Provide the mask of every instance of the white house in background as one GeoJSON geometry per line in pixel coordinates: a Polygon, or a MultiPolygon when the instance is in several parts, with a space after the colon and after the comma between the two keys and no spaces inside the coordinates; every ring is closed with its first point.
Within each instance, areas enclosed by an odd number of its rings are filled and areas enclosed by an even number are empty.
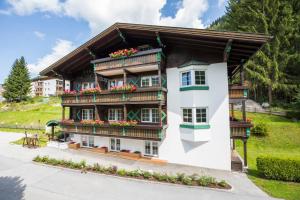
{"type": "MultiPolygon", "coordinates": [[[[31,80],[31,95],[32,97],[37,96],[45,96],[43,97],[55,96],[59,95],[63,93],[63,80],[60,79],[43,76],[39,76],[32,79],[31,80]]],[[[70,83],[69,81],[65,81],[65,88],[66,90],[70,89],[70,83]]]]}
{"type": "Polygon", "coordinates": [[[250,133],[251,124],[246,118],[245,111],[242,120],[237,120],[229,108],[235,103],[244,103],[247,98],[247,88],[244,84],[243,75],[243,64],[271,37],[263,35],[244,33],[222,32],[207,30],[122,23],[116,23],[54,64],[43,70],[40,74],[46,76],[54,76],[58,74],[71,80],[70,87],[73,92],[62,95],[62,119],[61,126],[66,138],[83,148],[92,148],[99,152],[113,151],[117,155],[137,157],[145,157],[174,163],[226,170],[230,170],[235,164],[231,157],[231,152],[235,149],[234,140],[240,139],[244,142],[245,158],[244,164],[247,165],[246,143],[250,133]],[[230,83],[234,75],[240,75],[240,83],[234,85],[230,83]],[[64,115],[67,106],[70,111],[68,116],[64,115]],[[124,52],[130,52],[129,56],[123,56],[124,52]],[[102,89],[86,90],[94,87],[102,89]],[[111,55],[118,50],[123,50],[111,55]]]}

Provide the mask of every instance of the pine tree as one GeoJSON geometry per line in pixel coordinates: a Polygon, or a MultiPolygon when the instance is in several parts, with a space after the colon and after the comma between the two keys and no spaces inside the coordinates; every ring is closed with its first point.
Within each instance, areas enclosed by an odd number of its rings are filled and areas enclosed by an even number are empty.
{"type": "Polygon", "coordinates": [[[16,59],[16,60],[13,65],[10,73],[7,79],[5,80],[4,85],[4,90],[3,96],[6,100],[10,102],[15,101],[22,101],[27,99],[30,92],[30,87],[31,85],[29,73],[24,57],[19,58],[21,59],[16,59]]]}

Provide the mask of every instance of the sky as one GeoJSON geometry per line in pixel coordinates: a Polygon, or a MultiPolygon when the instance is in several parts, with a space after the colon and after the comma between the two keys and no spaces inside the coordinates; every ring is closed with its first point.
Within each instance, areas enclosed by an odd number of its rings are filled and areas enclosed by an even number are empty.
{"type": "Polygon", "coordinates": [[[18,58],[24,56],[31,75],[31,77],[37,76],[39,72],[76,48],[88,40],[116,22],[138,23],[184,27],[199,28],[205,28],[212,22],[224,14],[227,0],[0,0],[0,84],[4,82],[9,73],[14,62],[18,58]]]}

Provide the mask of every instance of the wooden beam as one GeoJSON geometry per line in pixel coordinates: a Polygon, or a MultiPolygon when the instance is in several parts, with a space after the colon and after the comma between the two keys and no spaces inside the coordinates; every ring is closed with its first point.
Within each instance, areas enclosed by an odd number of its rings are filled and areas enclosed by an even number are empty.
{"type": "Polygon", "coordinates": [[[247,167],[247,139],[243,139],[244,154],[244,167],[247,167]]]}
{"type": "Polygon", "coordinates": [[[127,107],[125,103],[123,106],[123,108],[124,120],[127,121],[127,107]]]}
{"type": "Polygon", "coordinates": [[[86,48],[85,49],[89,54],[92,58],[92,59],[96,59],[96,54],[95,53],[90,50],[92,49],[86,48]]]}
{"type": "Polygon", "coordinates": [[[128,43],[125,36],[124,35],[119,29],[120,28],[116,28],[117,31],[123,42],[127,45],[128,45],[128,43]]]}
{"type": "Polygon", "coordinates": [[[229,39],[224,50],[223,59],[224,62],[227,62],[228,58],[229,58],[232,44],[233,40],[231,39],[229,39]]]}
{"type": "Polygon", "coordinates": [[[163,44],[160,37],[159,32],[154,33],[156,34],[156,39],[160,47],[164,48],[167,46],[163,44]]]}

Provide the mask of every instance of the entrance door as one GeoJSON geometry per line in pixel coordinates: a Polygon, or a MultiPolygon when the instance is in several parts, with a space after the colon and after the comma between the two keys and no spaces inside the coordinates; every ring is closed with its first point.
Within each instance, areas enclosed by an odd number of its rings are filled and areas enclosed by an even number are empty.
{"type": "Polygon", "coordinates": [[[111,138],[110,141],[110,150],[113,151],[120,151],[120,139],[116,138],[111,138]]]}

